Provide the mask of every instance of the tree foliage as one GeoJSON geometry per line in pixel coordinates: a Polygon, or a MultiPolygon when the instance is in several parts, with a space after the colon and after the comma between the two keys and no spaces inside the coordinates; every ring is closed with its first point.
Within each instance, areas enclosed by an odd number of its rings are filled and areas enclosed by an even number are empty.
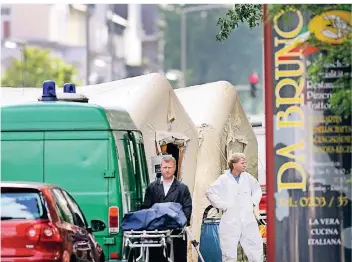
{"type": "Polygon", "coordinates": [[[236,4],[233,9],[228,10],[224,18],[219,18],[217,25],[220,26],[220,31],[216,37],[218,41],[223,41],[227,39],[230,35],[232,31],[239,27],[240,23],[246,22],[251,29],[255,27],[260,26],[263,14],[262,13],[262,5],[258,4],[236,4]]]}
{"type": "MultiPolygon", "coordinates": [[[[317,40],[312,33],[307,41],[312,47],[318,47],[322,52],[308,68],[308,76],[312,81],[316,83],[321,81],[321,74],[324,70],[324,65],[334,63],[338,60],[343,63],[351,65],[351,57],[352,35],[351,25],[350,24],[348,30],[345,31],[347,38],[342,44],[334,45],[323,43],[317,40]]],[[[218,20],[217,25],[221,28],[216,35],[216,40],[222,42],[230,37],[231,33],[237,29],[240,23],[247,23],[250,28],[254,28],[265,22],[263,18],[262,6],[253,4],[240,4],[227,11],[226,15],[218,20]]],[[[351,74],[346,74],[345,76],[339,79],[334,82],[334,94],[330,100],[332,108],[331,108],[334,113],[347,117],[351,116],[351,100],[352,96],[351,91],[351,74]]],[[[271,19],[282,10],[287,11],[291,9],[296,9],[310,13],[313,16],[318,15],[331,10],[347,10],[351,12],[351,5],[347,4],[313,5],[315,4],[282,4],[278,5],[270,5],[268,18],[271,19]]]]}
{"type": "MultiPolygon", "coordinates": [[[[186,84],[187,86],[222,80],[228,81],[235,85],[241,84],[248,85],[248,77],[253,71],[262,72],[262,31],[260,26],[252,30],[245,25],[240,25],[235,33],[228,37],[228,41],[219,44],[214,37],[217,32],[216,21],[225,14],[226,9],[219,8],[206,11],[192,12],[186,14],[186,40],[187,44],[186,53],[187,61],[186,84]]],[[[178,5],[174,4],[159,8],[163,23],[160,28],[164,35],[164,68],[166,71],[174,69],[180,69],[181,46],[180,31],[180,20],[182,9],[195,5],[178,5]]]]}
{"type": "Polygon", "coordinates": [[[54,80],[56,84],[62,86],[64,83],[71,82],[77,83],[76,78],[77,70],[73,65],[67,64],[60,58],[52,56],[49,50],[44,50],[40,48],[32,47],[23,48],[22,55],[23,55],[22,59],[13,59],[10,67],[6,69],[2,79],[2,86],[9,87],[41,87],[44,80],[50,80],[54,80]]]}

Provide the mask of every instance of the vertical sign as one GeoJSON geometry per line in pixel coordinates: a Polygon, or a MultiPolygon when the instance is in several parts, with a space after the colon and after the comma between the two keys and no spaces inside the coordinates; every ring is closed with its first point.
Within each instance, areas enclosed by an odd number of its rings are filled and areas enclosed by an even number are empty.
{"type": "MultiPolygon", "coordinates": [[[[344,88],[335,84],[339,78],[350,77],[351,71],[351,64],[337,57],[334,63],[322,65],[321,80],[317,82],[311,80],[307,69],[318,57],[327,52],[308,45],[307,40],[312,33],[318,41],[335,45],[343,43],[351,32],[352,21],[351,10],[330,10],[315,16],[296,10],[278,13],[265,27],[265,48],[266,106],[267,148],[267,169],[268,201],[274,201],[268,204],[268,234],[269,262],[344,262],[351,261],[352,230],[351,219],[351,132],[351,115],[342,115],[333,110],[331,104],[335,95],[344,88]],[[289,18],[284,20],[284,15],[289,18]]],[[[346,96],[352,96],[351,92],[346,92],[346,96]]]]}

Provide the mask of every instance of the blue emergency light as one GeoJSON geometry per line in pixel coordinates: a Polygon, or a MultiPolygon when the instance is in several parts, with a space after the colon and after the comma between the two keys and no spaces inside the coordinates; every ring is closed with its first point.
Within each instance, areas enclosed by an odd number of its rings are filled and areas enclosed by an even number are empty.
{"type": "Polygon", "coordinates": [[[55,86],[55,82],[51,80],[47,80],[43,82],[43,91],[41,101],[57,101],[56,91],[55,86]]]}
{"type": "Polygon", "coordinates": [[[66,93],[76,93],[76,88],[75,84],[71,83],[65,83],[63,87],[63,92],[66,93]]]}

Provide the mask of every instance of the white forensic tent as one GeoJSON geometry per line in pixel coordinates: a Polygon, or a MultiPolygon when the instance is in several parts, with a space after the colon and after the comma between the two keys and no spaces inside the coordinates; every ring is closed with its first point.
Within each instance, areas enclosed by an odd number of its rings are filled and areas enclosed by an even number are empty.
{"type": "MultiPolygon", "coordinates": [[[[8,105],[25,103],[30,102],[37,102],[39,97],[42,95],[42,88],[35,88],[29,87],[21,88],[4,87],[0,88],[0,104],[3,105],[8,105]]],[[[60,89],[56,88],[56,92],[63,92],[60,89]]]]}
{"type": "Polygon", "coordinates": [[[229,82],[223,81],[211,83],[183,88],[175,91],[182,104],[197,128],[200,142],[198,151],[197,164],[195,179],[196,183],[193,192],[193,207],[192,230],[195,238],[199,240],[203,213],[206,207],[210,204],[205,195],[205,191],[208,185],[212,183],[224,170],[228,168],[226,163],[229,156],[236,152],[242,152],[246,154],[247,160],[247,171],[257,177],[258,155],[257,140],[250,123],[244,111],[239,98],[234,87],[229,82]]]}
{"type": "Polygon", "coordinates": [[[172,144],[178,148],[179,155],[178,168],[178,178],[188,186],[192,194],[194,183],[194,177],[196,169],[196,163],[198,148],[198,136],[197,131],[193,123],[175,94],[170,84],[163,74],[154,73],[136,77],[94,85],[84,86],[77,88],[78,92],[87,96],[90,103],[106,107],[117,106],[124,108],[130,115],[138,129],[142,131],[148,164],[150,177],[153,179],[151,158],[162,151],[162,145],[172,144]]]}

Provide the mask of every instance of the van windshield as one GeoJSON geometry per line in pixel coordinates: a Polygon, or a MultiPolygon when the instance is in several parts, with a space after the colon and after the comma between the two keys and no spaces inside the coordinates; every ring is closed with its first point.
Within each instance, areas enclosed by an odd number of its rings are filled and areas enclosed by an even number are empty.
{"type": "Polygon", "coordinates": [[[2,188],[1,197],[1,220],[11,220],[22,219],[31,220],[36,219],[47,218],[44,205],[43,205],[41,193],[38,191],[34,191],[31,189],[26,190],[22,189],[12,188],[2,188]]]}

